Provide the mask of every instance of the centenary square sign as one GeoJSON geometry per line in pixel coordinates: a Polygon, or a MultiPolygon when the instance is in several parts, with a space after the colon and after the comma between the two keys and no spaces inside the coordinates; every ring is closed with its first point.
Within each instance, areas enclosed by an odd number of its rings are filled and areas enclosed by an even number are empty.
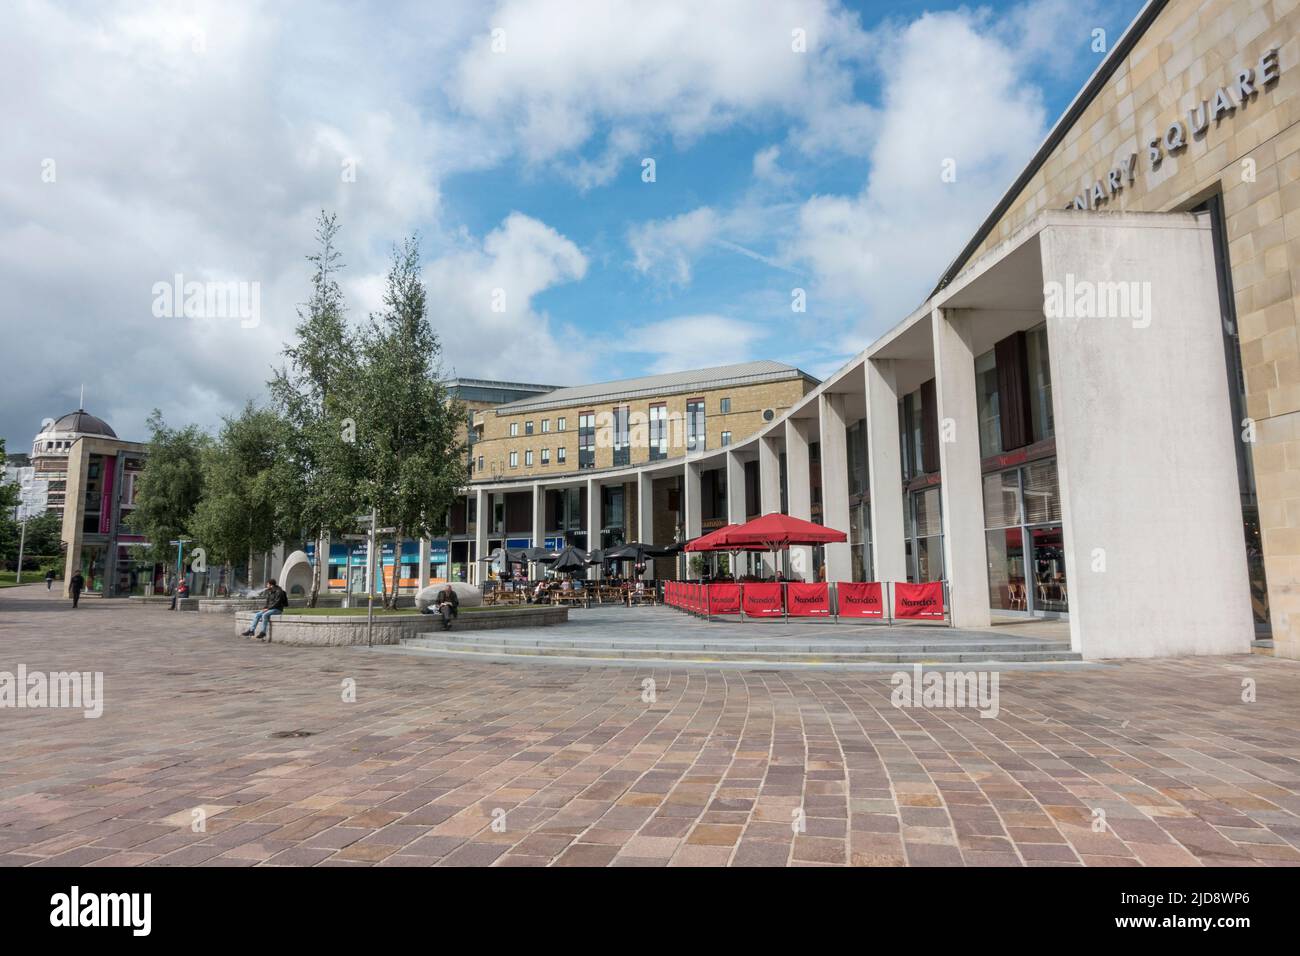
{"type": "MultiPolygon", "coordinates": [[[[1158,169],[1166,155],[1175,155],[1187,147],[1189,133],[1194,138],[1207,132],[1211,121],[1217,126],[1225,116],[1230,116],[1262,90],[1273,88],[1282,74],[1277,49],[1270,49],[1261,56],[1256,66],[1238,70],[1234,84],[1218,87],[1209,99],[1201,98],[1189,111],[1186,125],[1180,118],[1168,124],[1162,135],[1151,138],[1145,147],[1150,170],[1158,169]]],[[[1095,210],[1121,191],[1126,183],[1132,187],[1136,181],[1139,153],[1133,151],[1120,165],[1114,166],[1066,204],[1065,209],[1095,210]]]]}

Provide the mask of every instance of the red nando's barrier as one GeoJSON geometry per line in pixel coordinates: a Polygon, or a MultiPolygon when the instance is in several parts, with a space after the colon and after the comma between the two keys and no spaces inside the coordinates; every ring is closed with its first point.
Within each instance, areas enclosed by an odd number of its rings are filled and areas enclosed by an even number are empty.
{"type": "Polygon", "coordinates": [[[779,616],[783,614],[781,583],[751,583],[742,586],[742,604],[745,615],[756,617],[764,617],[779,616]]]}
{"type": "Polygon", "coordinates": [[[830,612],[829,587],[827,583],[794,583],[786,584],[786,602],[788,616],[829,616],[830,612]]]}
{"type": "Polygon", "coordinates": [[[838,600],[838,613],[840,617],[884,619],[884,609],[883,585],[879,582],[840,582],[836,584],[838,600]]]}
{"type": "Polygon", "coordinates": [[[894,618],[941,620],[945,617],[943,583],[938,581],[920,584],[912,584],[901,582],[894,584],[894,618]]]}
{"type": "Polygon", "coordinates": [[[709,613],[721,615],[739,614],[741,609],[741,586],[736,584],[708,584],[709,594],[709,613]]]}

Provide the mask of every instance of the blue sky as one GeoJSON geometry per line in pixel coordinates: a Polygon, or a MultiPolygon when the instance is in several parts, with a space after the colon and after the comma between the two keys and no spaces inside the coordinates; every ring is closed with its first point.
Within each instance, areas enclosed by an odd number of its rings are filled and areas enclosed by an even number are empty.
{"type": "Polygon", "coordinates": [[[1096,30],[1109,48],[1140,9],[1140,0],[1027,0],[978,4],[788,0],[587,4],[557,0],[422,4],[245,3],[109,3],[95,6],[23,3],[0,41],[0,106],[14,125],[0,168],[0,281],[8,291],[0,322],[32,359],[13,368],[0,418],[11,451],[24,448],[42,418],[70,410],[83,383],[88,407],[134,438],[155,405],[172,421],[213,425],[249,397],[257,400],[305,295],[312,219],[321,207],[339,212],[353,320],[377,307],[388,248],[410,232],[420,232],[432,318],[443,339],[446,371],[469,377],[573,383],[770,357],[824,376],[916,307],[1101,59],[1096,30]],[[187,280],[256,282],[261,309],[254,325],[220,316],[161,319],[150,311],[152,287],[181,273],[187,280]],[[803,289],[807,311],[791,311],[792,290],[803,289]],[[655,182],[642,181],[644,160],[654,159],[655,182]],[[57,181],[41,179],[47,161],[57,162],[57,181]]]}

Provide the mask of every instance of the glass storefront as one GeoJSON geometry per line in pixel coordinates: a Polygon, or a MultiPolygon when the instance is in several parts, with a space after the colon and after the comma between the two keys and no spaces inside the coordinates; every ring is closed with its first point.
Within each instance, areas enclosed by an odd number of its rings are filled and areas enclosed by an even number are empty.
{"type": "Polygon", "coordinates": [[[1062,614],[1068,612],[1068,593],[1055,459],[1046,459],[1017,468],[985,475],[983,480],[990,605],[991,609],[1032,614],[1062,614]]]}
{"type": "Polygon", "coordinates": [[[940,507],[940,490],[938,485],[909,494],[905,502],[904,510],[905,530],[905,548],[909,582],[920,583],[944,580],[942,523],[940,507]]]}
{"type": "Polygon", "coordinates": [[[871,526],[870,505],[865,501],[850,508],[849,538],[852,566],[852,575],[851,580],[859,582],[872,580],[873,568],[871,545],[871,526]]]}

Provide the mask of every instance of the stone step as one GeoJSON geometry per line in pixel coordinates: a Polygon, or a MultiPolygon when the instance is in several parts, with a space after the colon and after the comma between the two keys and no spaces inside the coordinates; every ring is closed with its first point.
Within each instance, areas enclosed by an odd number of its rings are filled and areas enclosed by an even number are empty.
{"type": "Polygon", "coordinates": [[[427,642],[475,645],[483,643],[513,647],[564,650],[625,650],[633,652],[687,651],[708,653],[847,654],[874,653],[878,654],[919,655],[954,653],[992,655],[1012,653],[1041,653],[1072,654],[1069,643],[1037,640],[969,641],[868,641],[852,638],[829,640],[757,639],[702,639],[698,640],[676,639],[653,640],[610,637],[606,640],[530,636],[465,634],[454,631],[409,639],[411,643],[427,642]]]}
{"type": "Polygon", "coordinates": [[[921,651],[915,648],[904,650],[852,650],[841,648],[815,652],[744,648],[722,650],[691,646],[684,643],[676,647],[637,648],[612,645],[561,646],[541,643],[508,642],[499,639],[469,640],[450,640],[423,637],[404,640],[401,646],[411,650],[465,656],[509,656],[607,660],[612,659],[675,662],[786,662],[802,664],[835,663],[947,663],[1080,661],[1082,656],[1067,649],[999,649],[995,651],[950,649],[921,651]]]}

